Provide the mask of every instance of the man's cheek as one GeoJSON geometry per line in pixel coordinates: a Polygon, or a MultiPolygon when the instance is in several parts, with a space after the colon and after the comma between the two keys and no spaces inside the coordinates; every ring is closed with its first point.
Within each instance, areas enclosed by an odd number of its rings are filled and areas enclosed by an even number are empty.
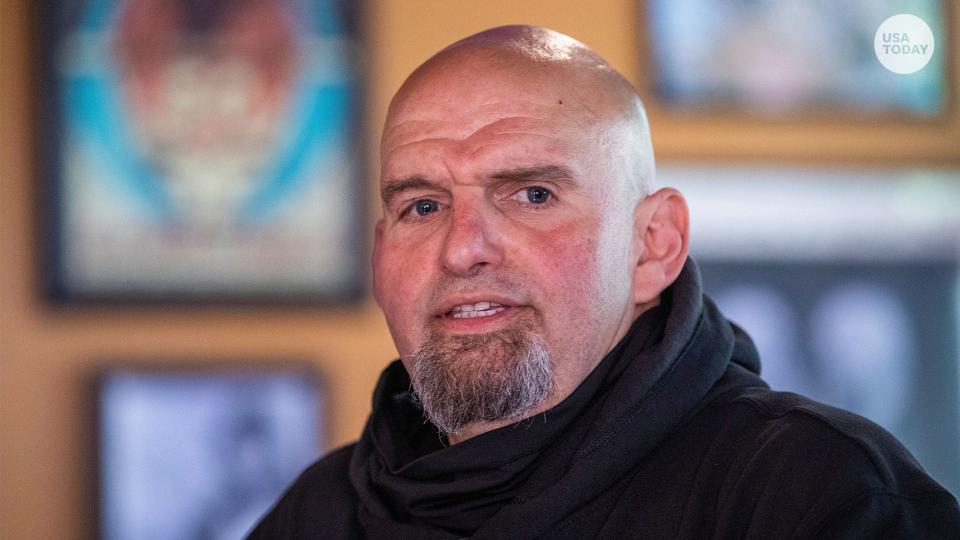
{"type": "Polygon", "coordinates": [[[586,273],[590,273],[597,264],[597,241],[593,233],[576,223],[572,223],[551,229],[543,237],[549,241],[531,243],[538,247],[538,256],[542,265],[548,268],[564,269],[563,275],[586,273]]]}
{"type": "Polygon", "coordinates": [[[588,302],[596,285],[598,270],[598,259],[596,255],[596,241],[589,237],[579,236],[575,234],[565,235],[566,229],[561,229],[547,237],[553,241],[537,245],[536,255],[543,274],[545,297],[549,298],[548,304],[561,304],[561,308],[567,310],[582,310],[587,307],[583,302],[588,302]]]}
{"type": "Polygon", "coordinates": [[[388,318],[394,319],[404,315],[399,312],[404,307],[403,299],[408,293],[403,290],[404,282],[402,268],[402,263],[388,247],[383,247],[374,270],[374,294],[377,302],[383,310],[388,318]]]}
{"type": "Polygon", "coordinates": [[[406,250],[400,251],[385,251],[380,270],[380,276],[377,281],[378,295],[382,300],[380,306],[402,325],[408,328],[429,319],[429,292],[430,268],[421,260],[399,255],[410,253],[406,250]]]}

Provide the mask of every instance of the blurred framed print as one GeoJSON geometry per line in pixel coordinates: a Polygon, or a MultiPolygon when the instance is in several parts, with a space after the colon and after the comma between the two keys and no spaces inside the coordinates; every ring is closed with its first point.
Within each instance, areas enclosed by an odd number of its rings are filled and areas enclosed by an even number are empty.
{"type": "Polygon", "coordinates": [[[352,2],[337,0],[80,0],[46,3],[41,145],[49,184],[48,281],[54,298],[70,300],[142,301],[339,302],[358,297],[363,287],[363,156],[359,126],[362,105],[358,16],[352,2]]]}
{"type": "Polygon", "coordinates": [[[323,446],[322,394],[315,374],[306,367],[260,365],[223,365],[207,368],[188,368],[116,366],[101,373],[97,387],[99,537],[108,540],[155,540],[197,538],[212,539],[243,538],[301,471],[320,456],[323,446]]]}
{"type": "Polygon", "coordinates": [[[931,63],[911,77],[903,77],[885,68],[874,55],[874,35],[881,23],[892,11],[913,13],[934,24],[934,41],[943,43],[943,0],[850,0],[839,2],[812,2],[808,0],[783,0],[774,2],[731,0],[651,0],[649,6],[653,55],[657,77],[654,88],[659,101],[677,110],[737,110],[756,115],[789,115],[811,110],[853,115],[899,114],[926,119],[941,114],[947,105],[945,57],[931,57],[931,63]]]}
{"type": "Polygon", "coordinates": [[[639,89],[647,102],[657,140],[658,157],[727,157],[766,160],[871,162],[914,161],[960,163],[960,123],[956,109],[958,70],[950,44],[959,28],[957,7],[944,0],[848,0],[832,2],[801,0],[759,1],[751,0],[645,0],[640,2],[639,46],[641,54],[639,89]],[[890,62],[893,52],[916,54],[918,70],[905,73],[890,62]],[[902,23],[901,16],[917,22],[917,26],[902,23]]]}

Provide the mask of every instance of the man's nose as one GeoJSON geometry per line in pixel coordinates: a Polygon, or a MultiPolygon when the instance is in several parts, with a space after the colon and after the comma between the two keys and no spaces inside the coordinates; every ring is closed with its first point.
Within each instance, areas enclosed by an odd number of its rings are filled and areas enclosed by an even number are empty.
{"type": "Polygon", "coordinates": [[[499,266],[502,261],[503,255],[496,228],[494,216],[487,215],[484,209],[471,204],[462,204],[453,206],[449,221],[449,227],[443,245],[442,262],[445,269],[455,275],[466,277],[476,275],[485,266],[499,266]]]}

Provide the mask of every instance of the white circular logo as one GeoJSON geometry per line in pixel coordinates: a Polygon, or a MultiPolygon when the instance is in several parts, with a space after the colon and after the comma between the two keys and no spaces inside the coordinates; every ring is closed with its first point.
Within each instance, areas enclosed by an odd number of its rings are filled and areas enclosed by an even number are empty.
{"type": "Polygon", "coordinates": [[[909,74],[914,73],[925,67],[932,57],[934,46],[934,39],[932,31],[925,21],[915,15],[907,14],[899,14],[886,19],[879,27],[875,35],[874,45],[877,58],[886,69],[899,74],[909,74]]]}

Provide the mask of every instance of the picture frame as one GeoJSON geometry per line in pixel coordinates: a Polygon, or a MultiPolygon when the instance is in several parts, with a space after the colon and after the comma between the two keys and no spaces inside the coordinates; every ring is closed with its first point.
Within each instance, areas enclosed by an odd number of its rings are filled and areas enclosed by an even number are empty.
{"type": "Polygon", "coordinates": [[[308,465],[319,458],[325,448],[327,419],[324,383],[312,366],[304,362],[213,362],[197,364],[180,361],[153,363],[111,362],[96,374],[95,385],[96,522],[97,538],[110,539],[241,538],[250,530],[308,465]]]}
{"type": "Polygon", "coordinates": [[[960,164],[960,115],[957,110],[960,84],[960,58],[953,52],[960,27],[960,11],[954,3],[943,0],[898,0],[815,3],[798,1],[755,3],[726,0],[693,0],[682,2],[642,0],[637,3],[638,20],[637,41],[639,64],[635,82],[647,108],[659,160],[701,162],[908,166],[937,164],[950,167],[960,164]],[[898,13],[921,14],[937,38],[930,62],[917,73],[902,75],[885,70],[874,53],[874,36],[883,20],[898,13]],[[843,9],[855,10],[854,16],[834,12],[843,9]]]}
{"type": "Polygon", "coordinates": [[[358,302],[366,292],[367,210],[363,134],[364,82],[360,7],[344,0],[233,3],[211,2],[200,4],[183,0],[106,0],[102,2],[42,2],[39,35],[41,39],[39,159],[43,184],[42,263],[45,295],[54,302],[81,304],[234,304],[339,305],[358,302]]]}

